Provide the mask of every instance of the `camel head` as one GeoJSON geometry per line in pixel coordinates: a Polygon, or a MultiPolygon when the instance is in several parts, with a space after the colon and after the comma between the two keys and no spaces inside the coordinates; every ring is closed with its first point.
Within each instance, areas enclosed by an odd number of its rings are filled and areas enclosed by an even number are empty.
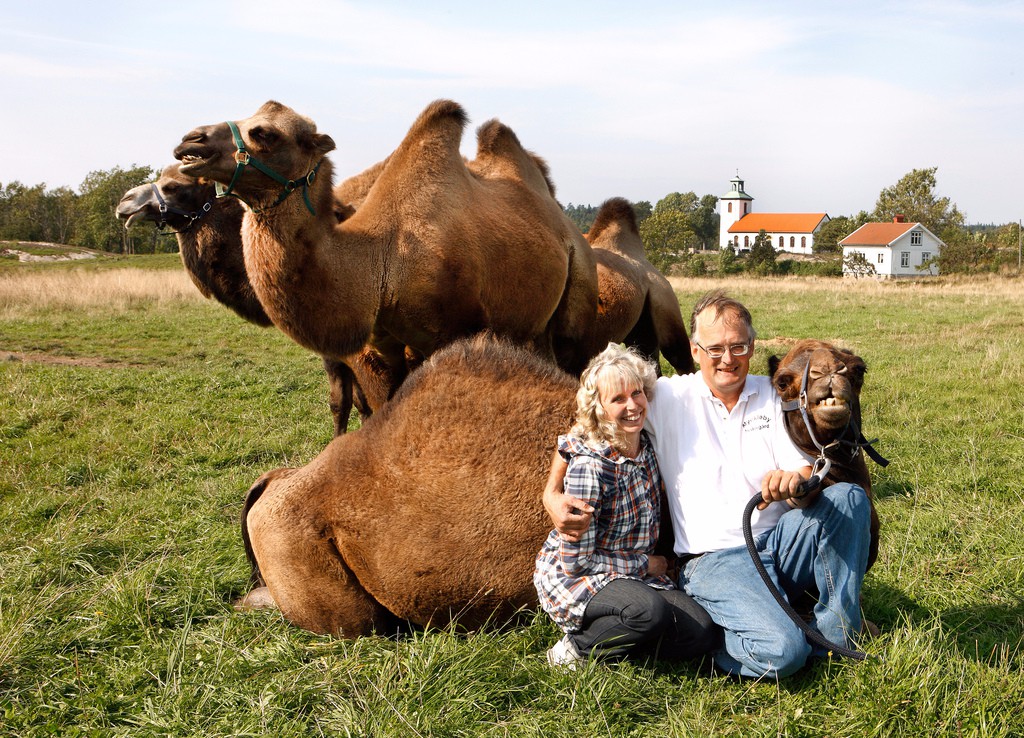
{"type": "MultiPolygon", "coordinates": [[[[852,419],[859,427],[860,420],[859,398],[866,370],[865,362],[850,351],[838,348],[829,343],[815,340],[802,340],[795,345],[786,356],[780,360],[773,356],[768,360],[773,384],[784,402],[798,399],[804,388],[805,367],[809,367],[807,371],[807,410],[815,435],[821,443],[825,444],[839,437],[852,419]]],[[[797,426],[802,427],[803,423],[791,423],[791,435],[797,426]]]]}
{"type": "Polygon", "coordinates": [[[250,117],[230,124],[226,122],[198,127],[187,133],[174,151],[175,158],[181,161],[180,171],[190,176],[207,178],[227,186],[247,202],[262,202],[282,191],[281,181],[300,181],[309,176],[336,145],[330,136],[317,132],[315,123],[286,106],[269,100],[250,117]],[[237,137],[231,129],[231,124],[237,127],[237,137]],[[276,173],[280,181],[266,171],[276,173]],[[239,151],[239,141],[245,152],[239,151]]]}
{"type": "Polygon", "coordinates": [[[181,173],[179,164],[175,163],[165,168],[156,182],[140,185],[127,191],[116,208],[116,218],[125,221],[126,229],[140,221],[147,220],[162,226],[166,224],[176,231],[184,230],[211,208],[215,197],[213,182],[199,180],[181,173]]]}

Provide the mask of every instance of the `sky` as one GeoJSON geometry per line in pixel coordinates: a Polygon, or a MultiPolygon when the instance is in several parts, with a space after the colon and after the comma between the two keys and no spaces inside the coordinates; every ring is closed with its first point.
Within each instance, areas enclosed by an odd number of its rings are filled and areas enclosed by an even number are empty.
{"type": "Polygon", "coordinates": [[[90,172],[137,165],[159,168],[173,161],[172,148],[196,125],[249,117],[264,101],[275,98],[314,120],[339,145],[331,155],[339,181],[388,156],[426,105],[439,97],[458,101],[471,116],[461,150],[473,157],[476,127],[495,117],[512,128],[525,147],[548,160],[561,204],[598,204],[613,196],[654,203],[671,192],[723,195],[738,173],[757,212],[824,212],[833,217],[872,210],[880,192],[914,169],[937,167],[937,195],[951,198],[970,223],[1007,223],[1024,217],[1018,177],[1024,168],[1024,1],[830,2],[605,2],[488,2],[388,0],[214,0],[165,3],[0,1],[0,186],[15,181],[77,190],[90,172]]]}

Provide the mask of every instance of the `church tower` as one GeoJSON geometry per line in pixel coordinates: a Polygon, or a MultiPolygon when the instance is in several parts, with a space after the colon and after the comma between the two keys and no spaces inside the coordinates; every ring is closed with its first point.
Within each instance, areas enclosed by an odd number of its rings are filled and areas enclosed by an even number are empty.
{"type": "Polygon", "coordinates": [[[752,211],[751,203],[753,198],[744,191],[744,181],[737,174],[731,181],[731,190],[719,198],[720,229],[719,248],[721,249],[730,244],[729,228],[743,217],[752,211]]]}

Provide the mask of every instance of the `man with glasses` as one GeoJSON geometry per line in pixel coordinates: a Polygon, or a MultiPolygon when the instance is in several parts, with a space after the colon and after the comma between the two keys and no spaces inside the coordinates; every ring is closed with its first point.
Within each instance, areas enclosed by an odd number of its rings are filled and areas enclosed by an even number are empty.
{"type": "MultiPolygon", "coordinates": [[[[854,485],[836,484],[796,500],[797,485],[811,474],[810,461],[791,441],[784,427],[781,402],[768,377],[748,374],[755,336],[750,312],[719,289],[699,299],[691,316],[691,350],[700,373],[658,379],[645,426],[652,439],[666,488],[678,562],[680,587],[695,599],[724,630],[724,646],[713,655],[717,667],[741,676],[787,676],[803,666],[813,650],[802,632],[786,616],[758,576],[744,544],[741,527],[743,509],[753,495],[760,493],[766,502],[751,518],[755,544],[772,578],[791,599],[809,591],[815,596],[814,625],[832,643],[851,643],[861,630],[859,600],[869,546],[869,505],[865,491],[854,485]]],[[[585,504],[562,493],[563,463],[556,453],[543,502],[559,533],[573,541],[589,526],[592,510],[585,504]]]]}

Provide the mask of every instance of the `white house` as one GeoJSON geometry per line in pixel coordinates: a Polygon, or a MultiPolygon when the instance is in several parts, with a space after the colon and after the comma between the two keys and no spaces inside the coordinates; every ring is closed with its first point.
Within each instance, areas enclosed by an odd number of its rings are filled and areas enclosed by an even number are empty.
{"type": "Polygon", "coordinates": [[[752,197],[743,190],[744,181],[737,176],[731,180],[732,188],[719,198],[720,230],[720,249],[729,246],[738,251],[750,250],[760,231],[764,230],[776,250],[800,254],[812,254],[815,233],[830,219],[826,213],[752,213],[752,197]]]}
{"type": "Polygon", "coordinates": [[[938,266],[932,259],[938,255],[945,244],[921,223],[905,221],[903,216],[897,214],[891,223],[866,223],[841,241],[844,263],[844,276],[855,276],[846,265],[847,257],[855,252],[860,253],[874,269],[877,276],[883,278],[901,278],[938,274],[938,266]]]}

